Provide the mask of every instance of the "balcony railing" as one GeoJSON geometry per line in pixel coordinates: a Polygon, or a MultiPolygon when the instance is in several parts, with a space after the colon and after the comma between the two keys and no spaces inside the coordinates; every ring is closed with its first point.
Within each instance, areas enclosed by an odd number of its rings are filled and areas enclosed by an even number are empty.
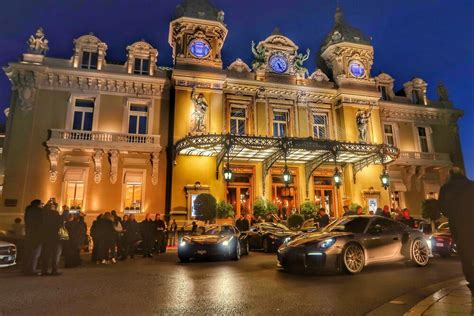
{"type": "Polygon", "coordinates": [[[396,160],[395,164],[402,164],[425,165],[449,165],[452,163],[449,153],[435,153],[419,152],[415,152],[401,151],[398,159],[396,160]]]}
{"type": "Polygon", "coordinates": [[[62,148],[76,148],[80,149],[87,148],[100,148],[107,149],[130,150],[153,152],[160,148],[160,135],[154,135],[131,134],[121,133],[116,133],[95,131],[65,130],[51,129],[50,137],[46,144],[49,146],[54,146],[62,148]]]}

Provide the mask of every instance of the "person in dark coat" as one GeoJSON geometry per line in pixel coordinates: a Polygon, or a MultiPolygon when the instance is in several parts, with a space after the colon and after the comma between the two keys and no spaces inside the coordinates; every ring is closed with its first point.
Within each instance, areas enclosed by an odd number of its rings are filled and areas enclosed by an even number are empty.
{"type": "Polygon", "coordinates": [[[100,248],[100,244],[102,241],[102,239],[100,227],[100,221],[103,214],[99,214],[93,222],[91,227],[90,234],[92,239],[93,245],[91,260],[93,262],[99,263],[98,258],[98,251],[100,248]]]}
{"type": "Polygon", "coordinates": [[[155,240],[155,231],[154,227],[155,227],[153,220],[151,219],[150,218],[149,214],[146,214],[145,219],[140,224],[140,231],[142,238],[143,255],[144,259],[146,257],[151,258],[153,257],[152,252],[155,240]]]}
{"type": "Polygon", "coordinates": [[[391,218],[391,213],[390,209],[388,205],[385,205],[383,208],[382,213],[380,215],[384,217],[391,218]]]}
{"type": "Polygon", "coordinates": [[[320,228],[326,227],[329,224],[330,220],[330,219],[326,212],[325,208],[320,208],[319,210],[318,223],[320,228]]]}
{"type": "Polygon", "coordinates": [[[80,251],[83,244],[86,233],[84,229],[84,225],[80,221],[79,216],[70,215],[65,225],[69,235],[69,239],[64,243],[64,248],[65,268],[71,268],[79,266],[81,264],[80,251]]]}
{"type": "Polygon", "coordinates": [[[110,212],[106,212],[99,221],[99,227],[100,235],[102,239],[99,243],[98,256],[98,260],[103,264],[116,263],[116,232],[114,228],[114,219],[110,212]]]}
{"type": "Polygon", "coordinates": [[[36,267],[41,253],[42,245],[41,238],[41,234],[43,214],[43,210],[41,207],[41,201],[37,199],[31,202],[29,206],[25,209],[25,213],[24,217],[25,221],[25,256],[23,268],[23,272],[28,275],[37,275],[36,267]]]}
{"type": "Polygon", "coordinates": [[[415,222],[413,218],[413,217],[410,216],[410,212],[409,212],[408,208],[404,208],[402,211],[402,219],[401,217],[400,221],[412,228],[416,227],[415,226],[415,222]]]}
{"type": "Polygon", "coordinates": [[[474,248],[473,244],[474,238],[474,209],[472,200],[474,196],[474,182],[464,176],[460,168],[455,167],[450,170],[450,176],[448,181],[441,188],[439,195],[439,204],[441,212],[449,219],[449,226],[453,237],[456,243],[458,253],[461,259],[463,271],[472,295],[474,296],[474,248]]]}
{"type": "Polygon", "coordinates": [[[62,274],[58,270],[59,261],[62,250],[59,234],[59,230],[63,225],[65,220],[69,214],[68,209],[64,210],[62,215],[60,215],[57,209],[57,204],[52,198],[44,207],[42,225],[42,239],[43,243],[42,264],[42,270],[41,275],[58,275],[62,274]],[[51,266],[51,272],[48,271],[51,266]]]}
{"type": "Polygon", "coordinates": [[[344,207],[343,205],[343,216],[348,216],[357,214],[353,211],[352,212],[346,204],[344,207]]]}
{"type": "Polygon", "coordinates": [[[166,226],[165,222],[161,219],[161,215],[160,214],[156,214],[154,223],[155,237],[156,242],[155,245],[155,252],[158,253],[162,253],[166,252],[166,226]]]}
{"type": "Polygon", "coordinates": [[[193,235],[197,233],[197,230],[198,226],[196,222],[194,220],[192,223],[191,234],[193,234],[193,235]]]}
{"type": "Polygon", "coordinates": [[[129,255],[132,260],[135,254],[138,243],[141,239],[140,231],[140,227],[135,218],[134,214],[131,214],[126,221],[122,222],[124,223],[124,253],[122,259],[126,259],[129,255]]]}
{"type": "Polygon", "coordinates": [[[168,245],[172,247],[176,246],[177,234],[178,226],[175,219],[173,219],[169,229],[169,239],[168,237],[169,242],[168,245]]]}
{"type": "Polygon", "coordinates": [[[245,220],[246,221],[243,215],[240,215],[239,219],[237,220],[235,224],[238,229],[242,232],[246,230],[244,230],[246,226],[245,220]]]}

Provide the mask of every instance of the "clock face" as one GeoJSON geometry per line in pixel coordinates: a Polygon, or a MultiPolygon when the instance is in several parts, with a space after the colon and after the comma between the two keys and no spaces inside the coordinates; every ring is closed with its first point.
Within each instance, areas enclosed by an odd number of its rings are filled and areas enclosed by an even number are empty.
{"type": "Polygon", "coordinates": [[[197,40],[192,41],[190,45],[190,51],[193,56],[199,58],[203,58],[209,55],[210,51],[210,49],[209,45],[206,41],[199,39],[195,39],[197,40]]]}
{"type": "Polygon", "coordinates": [[[351,61],[349,65],[349,70],[352,75],[357,78],[362,78],[365,74],[365,70],[364,65],[357,61],[351,61]]]}
{"type": "Polygon", "coordinates": [[[276,73],[285,73],[288,68],[288,63],[287,58],[281,55],[274,55],[270,57],[269,64],[272,70],[276,73]]]}

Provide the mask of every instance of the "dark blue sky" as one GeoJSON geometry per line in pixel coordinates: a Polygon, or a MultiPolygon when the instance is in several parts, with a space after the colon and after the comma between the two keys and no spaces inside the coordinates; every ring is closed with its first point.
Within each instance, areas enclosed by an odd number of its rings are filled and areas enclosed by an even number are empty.
{"type": "MultiPolygon", "coordinates": [[[[439,81],[445,82],[455,106],[466,111],[460,123],[465,162],[470,178],[474,178],[474,114],[473,95],[474,51],[473,30],[474,0],[341,0],[346,20],[373,38],[375,58],[372,74],[376,75],[382,70],[390,74],[395,80],[396,90],[415,75],[424,79],[428,84],[429,98],[436,98],[436,86],[439,81]]],[[[124,61],[126,57],[126,46],[143,37],[159,50],[158,65],[171,66],[171,50],[167,42],[169,23],[180,0],[18,0],[3,2],[0,14],[0,64],[5,66],[8,62],[18,60],[20,54],[26,50],[26,41],[39,25],[44,28],[50,43],[49,57],[70,58],[73,46],[72,41],[81,35],[93,32],[108,44],[107,60],[124,61]]],[[[214,4],[225,11],[225,19],[229,32],[223,51],[225,67],[238,57],[250,64],[252,59],[250,44],[252,40],[259,41],[266,38],[276,25],[303,50],[310,48],[313,54],[307,63],[311,73],[315,66],[315,55],[323,38],[332,27],[336,0],[238,0],[213,0],[214,4]]],[[[8,106],[10,95],[10,85],[5,75],[0,77],[0,108],[8,106]]]]}

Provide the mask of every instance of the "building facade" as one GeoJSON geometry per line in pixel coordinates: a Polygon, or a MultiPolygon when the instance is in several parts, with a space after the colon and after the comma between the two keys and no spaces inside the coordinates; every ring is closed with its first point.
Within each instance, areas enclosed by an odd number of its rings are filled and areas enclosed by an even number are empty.
{"type": "Polygon", "coordinates": [[[360,204],[370,210],[386,205],[411,208],[417,214],[423,199],[436,196],[450,166],[463,166],[457,123],[463,111],[454,109],[443,86],[438,87],[439,101],[427,100],[427,84],[419,77],[405,83],[403,91],[393,91],[394,79],[387,74],[370,75],[375,53],[369,38],[347,23],[341,10],[337,9],[334,25],[316,54],[320,61],[318,70],[310,71],[303,66],[311,51],[303,50],[277,29],[266,38],[252,44],[253,62],[249,65],[239,58],[229,65],[223,65],[221,53],[229,31],[224,22],[224,14],[206,0],[187,0],[177,7],[176,16],[169,24],[169,42],[173,51],[173,68],[157,67],[158,51],[145,41],[139,41],[127,47],[127,58],[123,64],[108,62],[106,56],[108,45],[92,34],[82,36],[74,41],[74,54],[68,60],[45,57],[48,43],[41,29],[29,39],[29,51],[23,55],[21,62],[8,64],[4,69],[12,84],[12,96],[7,125],[4,153],[5,179],[1,203],[0,222],[4,224],[19,216],[31,200],[55,197],[59,203],[84,212],[91,218],[102,212],[114,209],[121,213],[162,213],[182,221],[193,219],[193,200],[200,193],[211,193],[219,201],[228,201],[238,214],[251,214],[255,200],[262,197],[275,203],[282,214],[297,210],[304,201],[312,201],[329,210],[330,216],[341,216],[343,205],[360,204]],[[391,181],[384,188],[382,177],[391,181]]]}

